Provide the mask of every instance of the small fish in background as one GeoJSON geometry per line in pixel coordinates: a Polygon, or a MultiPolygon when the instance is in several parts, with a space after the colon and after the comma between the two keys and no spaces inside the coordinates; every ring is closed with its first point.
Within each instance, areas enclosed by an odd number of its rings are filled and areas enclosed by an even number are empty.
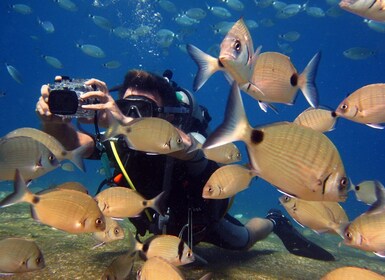
{"type": "Polygon", "coordinates": [[[249,186],[252,179],[257,176],[256,172],[240,165],[226,165],[217,169],[210,177],[203,188],[202,197],[206,199],[222,199],[229,198],[235,195],[245,189],[249,186]]]}
{"type": "Polygon", "coordinates": [[[115,258],[110,264],[105,271],[101,279],[104,280],[112,280],[110,279],[119,280],[123,280],[130,279],[130,275],[132,271],[134,263],[136,256],[136,251],[132,252],[128,252],[115,258]]]}
{"type": "Polygon", "coordinates": [[[68,11],[75,12],[79,9],[78,8],[75,3],[70,0],[53,0],[53,2],[57,3],[59,7],[60,7],[68,11]]]}
{"type": "Polygon", "coordinates": [[[191,8],[187,10],[183,13],[185,14],[190,18],[197,20],[201,20],[205,18],[207,15],[206,11],[200,8],[191,8]]]}
{"type": "Polygon", "coordinates": [[[174,32],[168,29],[161,29],[154,35],[156,36],[155,41],[157,44],[158,45],[163,48],[167,48],[170,47],[173,42],[176,35],[174,32]]]}
{"type": "Polygon", "coordinates": [[[306,6],[306,4],[303,5],[299,4],[288,4],[283,8],[278,11],[275,16],[276,18],[281,19],[287,19],[296,15],[303,11],[306,6]]]}
{"type": "Polygon", "coordinates": [[[333,5],[335,6],[332,6],[326,10],[326,15],[330,17],[335,18],[339,17],[343,15],[343,12],[338,5],[333,5]]]}
{"type": "Polygon", "coordinates": [[[178,25],[185,26],[191,26],[195,24],[199,24],[200,22],[200,21],[193,18],[190,18],[188,15],[184,14],[180,14],[174,18],[173,19],[178,25]]]}
{"type": "Polygon", "coordinates": [[[327,108],[321,107],[316,108],[310,107],[301,113],[297,117],[293,122],[299,125],[311,128],[322,133],[334,130],[338,117],[335,112],[327,108]]]}
{"type": "Polygon", "coordinates": [[[85,233],[105,230],[105,220],[95,200],[90,196],[82,192],[71,190],[62,189],[57,191],[51,191],[40,194],[34,194],[28,189],[20,172],[16,170],[14,181],[14,192],[3,199],[0,203],[1,208],[10,206],[14,204],[25,202],[31,204],[31,215],[36,221],[68,233],[85,233]]]}
{"type": "Polygon", "coordinates": [[[45,263],[43,255],[41,251],[37,245],[34,241],[21,238],[7,238],[0,240],[0,273],[4,273],[6,274],[13,273],[17,273],[28,272],[42,269],[45,267],[45,263]]]}
{"type": "Polygon", "coordinates": [[[356,185],[352,184],[351,186],[351,190],[354,191],[357,200],[365,203],[366,204],[371,205],[375,203],[377,199],[376,193],[376,189],[378,188],[382,190],[385,190],[385,189],[381,182],[377,180],[369,180],[367,181],[363,181],[356,185]]]}
{"type": "Polygon", "coordinates": [[[363,22],[371,29],[377,32],[381,33],[385,33],[385,22],[379,22],[372,20],[364,19],[363,22]]]}
{"type": "Polygon", "coordinates": [[[108,217],[120,218],[133,217],[137,216],[145,209],[150,207],[156,211],[160,214],[162,214],[161,207],[162,200],[164,196],[164,191],[151,200],[147,200],[141,195],[137,191],[124,187],[111,187],[104,190],[97,195],[94,198],[103,214],[108,217]]]}
{"type": "Polygon", "coordinates": [[[360,47],[353,47],[343,51],[343,55],[347,58],[354,60],[362,60],[367,59],[375,55],[376,55],[376,53],[375,51],[368,48],[360,47]]]}
{"type": "Polygon", "coordinates": [[[0,97],[2,97],[6,96],[6,91],[4,90],[0,90],[0,97]]]}
{"type": "Polygon", "coordinates": [[[83,161],[83,155],[92,144],[91,142],[87,145],[83,145],[71,151],[67,151],[59,141],[54,137],[50,135],[43,131],[33,128],[23,127],[25,128],[19,128],[14,130],[10,132],[3,137],[6,139],[10,139],[16,137],[29,137],[39,142],[45,146],[50,151],[54,154],[58,161],[69,160],[75,164],[81,171],[85,171],[85,167],[83,161]]]}
{"type": "Polygon", "coordinates": [[[364,0],[342,0],[339,4],[340,8],[347,11],[365,18],[375,20],[381,22],[385,21],[385,2],[382,0],[370,0],[372,1],[364,0]]]}
{"type": "Polygon", "coordinates": [[[325,17],[326,14],[325,13],[323,9],[319,7],[313,6],[307,6],[306,4],[305,11],[307,14],[308,15],[316,18],[320,18],[325,17]]]}
{"type": "Polygon", "coordinates": [[[110,21],[106,18],[105,17],[91,14],[88,14],[88,17],[90,17],[96,26],[100,27],[101,29],[108,30],[112,30],[113,28],[113,27],[110,21]]]}
{"type": "Polygon", "coordinates": [[[291,31],[287,32],[283,34],[279,34],[278,37],[279,38],[289,42],[293,42],[298,40],[300,37],[300,33],[296,31],[291,31]]]}
{"type": "Polygon", "coordinates": [[[59,59],[55,57],[46,55],[41,55],[41,56],[45,61],[47,64],[57,69],[62,69],[63,67],[63,65],[59,59]]]}
{"type": "Polygon", "coordinates": [[[226,108],[225,118],[222,124],[212,132],[204,144],[202,148],[211,148],[228,143],[242,140],[246,145],[252,169],[256,171],[258,176],[270,183],[284,193],[304,199],[318,201],[346,201],[349,182],[345,172],[344,166],[337,149],[328,137],[318,131],[289,122],[280,122],[253,128],[250,125],[245,112],[238,86],[233,82],[226,108]]]}
{"type": "Polygon", "coordinates": [[[159,0],[155,2],[161,7],[161,8],[167,12],[174,14],[178,12],[178,8],[176,6],[172,1],[166,0],[159,0]]]}
{"type": "Polygon", "coordinates": [[[224,3],[230,8],[236,11],[240,12],[244,10],[244,4],[239,0],[219,0],[224,3]]]}
{"type": "Polygon", "coordinates": [[[122,64],[118,61],[116,60],[113,60],[109,61],[105,63],[102,64],[102,66],[108,69],[116,69],[120,67],[121,65],[122,64]]]}
{"type": "Polygon", "coordinates": [[[41,18],[37,18],[37,21],[38,23],[46,33],[53,33],[55,30],[55,28],[52,22],[47,20],[43,21],[39,19],[41,18]]]}
{"type": "Polygon", "coordinates": [[[13,4],[8,6],[14,11],[20,14],[25,15],[31,14],[33,11],[31,7],[25,4],[13,4]]]}
{"type": "Polygon", "coordinates": [[[89,56],[96,58],[103,58],[106,56],[103,50],[99,47],[95,45],[89,44],[76,44],[76,47],[80,49],[83,53],[89,56]]]}
{"type": "Polygon", "coordinates": [[[259,27],[259,24],[254,20],[246,19],[245,22],[246,25],[249,29],[250,30],[254,29],[259,27]]]}
{"type": "Polygon", "coordinates": [[[24,178],[28,180],[37,178],[55,169],[60,165],[58,160],[52,152],[43,144],[29,137],[21,137],[14,137],[9,139],[5,138],[0,138],[0,180],[13,180],[16,169],[19,169],[24,178]]]}
{"type": "Polygon", "coordinates": [[[321,280],[341,280],[345,279],[354,280],[385,280],[385,277],[366,268],[357,267],[349,266],[343,266],[345,267],[340,267],[333,270],[328,273],[321,278],[321,280]]]}
{"type": "Polygon", "coordinates": [[[335,111],[338,116],[359,123],[365,124],[373,128],[382,129],[384,128],[385,118],[385,83],[380,83],[378,84],[372,84],[364,86],[358,89],[346,97],[339,105],[335,111]]]}
{"type": "Polygon", "coordinates": [[[103,245],[107,243],[111,243],[111,242],[124,239],[124,231],[122,227],[120,226],[118,222],[110,217],[105,217],[105,219],[106,227],[104,231],[99,232],[95,232],[92,234],[93,238],[100,242],[100,243],[96,245],[91,249],[94,249],[103,245]]]}
{"type": "Polygon", "coordinates": [[[309,228],[318,233],[331,233],[338,234],[340,225],[344,225],[349,222],[348,218],[344,210],[338,202],[316,201],[309,201],[284,195],[279,198],[279,201],[293,219],[302,226],[309,228]]]}
{"type": "Polygon", "coordinates": [[[206,3],[207,8],[211,13],[213,15],[220,18],[225,19],[231,18],[232,15],[226,8],[218,6],[210,6],[206,3]]]}
{"type": "Polygon", "coordinates": [[[348,246],[373,253],[380,257],[385,258],[385,240],[383,237],[385,234],[385,212],[384,208],[385,204],[385,190],[378,184],[376,184],[375,192],[376,196],[376,202],[365,212],[346,225],[341,227],[339,234],[344,239],[343,243],[348,246]]]}
{"type": "Polygon", "coordinates": [[[5,64],[7,71],[12,78],[18,83],[21,84],[23,83],[23,79],[22,76],[18,70],[13,66],[7,63],[5,63],[5,64]]]}
{"type": "Polygon", "coordinates": [[[68,172],[74,172],[75,170],[74,165],[69,162],[68,162],[61,164],[61,169],[68,172]]]}

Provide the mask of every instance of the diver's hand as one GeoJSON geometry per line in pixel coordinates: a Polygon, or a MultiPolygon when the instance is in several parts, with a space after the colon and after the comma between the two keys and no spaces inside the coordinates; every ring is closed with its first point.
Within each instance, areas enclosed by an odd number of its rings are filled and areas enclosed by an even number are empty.
{"type": "Polygon", "coordinates": [[[102,81],[95,79],[91,79],[85,82],[86,85],[96,86],[97,90],[88,92],[82,95],[82,99],[93,98],[97,98],[100,103],[96,104],[92,104],[82,105],[82,108],[90,110],[105,110],[100,114],[99,121],[101,126],[108,127],[110,123],[108,115],[112,115],[118,122],[123,123],[127,123],[133,119],[129,118],[123,115],[112,96],[110,94],[107,87],[106,83],[102,81]]]}
{"type": "MultiPolygon", "coordinates": [[[[44,123],[66,123],[70,122],[70,118],[65,118],[52,114],[50,110],[49,111],[48,101],[50,90],[49,85],[43,85],[41,88],[41,95],[36,105],[36,109],[35,110],[40,118],[44,123]]],[[[62,79],[61,76],[56,76],[54,81],[59,81],[62,79]]]]}

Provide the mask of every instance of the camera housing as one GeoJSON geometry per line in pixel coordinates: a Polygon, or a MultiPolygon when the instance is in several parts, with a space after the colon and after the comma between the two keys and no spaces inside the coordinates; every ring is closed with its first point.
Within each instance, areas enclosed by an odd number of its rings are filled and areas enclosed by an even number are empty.
{"type": "Polygon", "coordinates": [[[50,85],[50,93],[48,101],[48,105],[51,112],[52,113],[59,116],[71,118],[91,118],[95,116],[95,111],[91,110],[85,110],[80,106],[90,104],[95,104],[99,103],[98,99],[94,98],[82,99],[81,96],[87,92],[96,90],[96,88],[84,84],[87,79],[71,79],[68,77],[62,76],[62,80],[50,85]]]}

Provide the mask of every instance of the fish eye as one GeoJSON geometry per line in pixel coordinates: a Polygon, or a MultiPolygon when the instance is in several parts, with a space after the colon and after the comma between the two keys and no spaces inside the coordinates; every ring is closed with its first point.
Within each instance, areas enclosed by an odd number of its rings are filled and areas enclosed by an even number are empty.
{"type": "Polygon", "coordinates": [[[236,40],[234,45],[234,49],[238,52],[242,51],[241,50],[241,42],[238,40],[236,40]]]}
{"type": "Polygon", "coordinates": [[[177,141],[176,139],[177,144],[179,144],[183,143],[183,142],[182,138],[177,138],[177,141]]]}
{"type": "Polygon", "coordinates": [[[348,182],[349,182],[347,178],[346,177],[342,177],[340,181],[339,190],[343,190],[347,188],[348,186],[348,182]]]}
{"type": "Polygon", "coordinates": [[[341,110],[346,111],[348,108],[348,104],[345,103],[341,105],[340,108],[341,110]]]}
{"type": "Polygon", "coordinates": [[[213,193],[214,190],[213,187],[210,186],[208,189],[209,194],[210,193],[213,193]]]}
{"type": "Polygon", "coordinates": [[[292,199],[288,196],[285,196],[284,198],[285,202],[288,202],[292,199]]]}
{"type": "Polygon", "coordinates": [[[50,162],[54,161],[55,158],[54,155],[50,154],[52,155],[49,155],[48,159],[50,162]]]}
{"type": "Polygon", "coordinates": [[[37,257],[35,261],[37,263],[35,264],[40,264],[41,262],[41,257],[37,257]]]}
{"type": "Polygon", "coordinates": [[[102,225],[103,224],[103,220],[101,218],[97,218],[95,221],[95,224],[98,225],[102,225]]]}
{"type": "Polygon", "coordinates": [[[120,232],[121,231],[117,228],[115,228],[114,231],[115,234],[119,234],[120,232]]]}
{"type": "Polygon", "coordinates": [[[353,236],[353,234],[349,231],[345,233],[345,235],[348,240],[352,240],[353,236]]]}

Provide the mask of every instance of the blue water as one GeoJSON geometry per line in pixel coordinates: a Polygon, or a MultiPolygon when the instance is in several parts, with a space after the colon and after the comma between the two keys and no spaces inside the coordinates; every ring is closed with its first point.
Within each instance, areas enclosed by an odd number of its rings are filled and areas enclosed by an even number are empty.
{"type": "MultiPolygon", "coordinates": [[[[77,1],[78,11],[72,12],[65,10],[52,1],[40,1],[24,0],[33,10],[33,14],[23,15],[15,12],[7,6],[18,1],[2,1],[0,9],[0,50],[0,91],[5,91],[6,95],[0,98],[0,136],[20,127],[39,127],[39,121],[34,111],[41,85],[52,81],[55,75],[63,74],[80,78],[97,78],[103,80],[110,86],[120,83],[128,69],[141,68],[159,73],[168,68],[174,72],[174,80],[188,89],[192,89],[192,83],[197,67],[190,57],[175,45],[191,43],[203,50],[220,43],[224,36],[213,33],[210,26],[222,20],[210,14],[198,24],[192,26],[180,42],[176,38],[169,48],[163,49],[155,44],[155,33],[163,27],[181,35],[183,28],[172,20],[177,15],[164,11],[156,1],[136,1],[132,0],[118,1],[98,1],[103,7],[92,6],[93,1],[77,1]],[[137,41],[119,38],[112,33],[96,26],[88,16],[89,13],[106,17],[116,26],[120,25],[134,29],[142,25],[151,26],[151,32],[137,41]],[[107,57],[99,59],[88,56],[76,47],[76,43],[97,45],[105,51],[107,57]],[[7,72],[4,62],[17,68],[23,77],[23,84],[16,83],[7,72]],[[41,55],[56,56],[64,65],[64,69],[55,69],[42,59],[41,55]],[[55,27],[55,32],[47,34],[37,22],[37,18],[51,21],[55,27]],[[123,66],[116,69],[106,69],[101,65],[111,60],[119,60],[123,66]]],[[[262,51],[281,51],[277,45],[277,35],[294,30],[300,32],[301,36],[299,40],[290,44],[294,50],[289,55],[300,73],[316,51],[322,51],[322,56],[316,80],[322,105],[336,108],[346,95],[365,85],[385,82],[385,35],[369,29],[360,17],[342,11],[339,17],[314,18],[304,12],[285,20],[275,19],[276,10],[272,7],[258,8],[252,0],[242,0],[246,7],[241,13],[231,10],[232,16],[228,21],[235,21],[241,17],[258,21],[265,18],[272,19],[276,25],[269,27],[260,26],[251,30],[254,46],[263,45],[262,51]],[[376,55],[364,60],[351,60],[342,55],[343,51],[356,45],[374,50],[376,55]]],[[[384,131],[341,119],[335,130],[327,134],[339,150],[349,176],[355,184],[363,180],[377,179],[385,183],[385,158],[384,131]]],[[[279,207],[277,199],[280,195],[275,188],[262,180],[257,180],[248,189],[237,196],[231,212],[240,213],[248,217],[264,215],[270,207],[279,207]]],[[[208,108],[213,119],[211,123],[212,129],[222,122],[229,86],[222,73],[215,73],[195,95],[199,102],[208,108]]],[[[309,106],[300,92],[294,106],[277,105],[279,114],[261,112],[255,101],[243,93],[247,114],[251,123],[255,125],[287,120],[291,121],[309,106]]],[[[96,172],[100,167],[98,162],[87,162],[87,174],[77,171],[70,173],[58,169],[36,180],[34,184],[44,187],[70,180],[76,180],[84,183],[91,189],[95,189],[103,177],[96,172]]],[[[352,196],[343,205],[351,219],[365,211],[366,207],[352,196]]],[[[179,12],[195,6],[206,9],[204,1],[175,1],[179,12]]],[[[316,5],[326,11],[330,6],[324,1],[309,1],[311,5],[316,5]]],[[[208,0],[207,4],[225,6],[221,1],[208,0]]],[[[246,163],[247,159],[243,143],[239,143],[246,163]]]]}

